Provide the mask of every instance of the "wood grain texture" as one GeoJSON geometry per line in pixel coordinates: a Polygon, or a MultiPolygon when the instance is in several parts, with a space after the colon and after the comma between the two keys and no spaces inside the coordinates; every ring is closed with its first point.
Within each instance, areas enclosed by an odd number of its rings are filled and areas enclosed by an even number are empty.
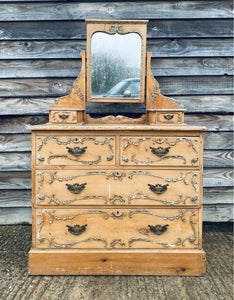
{"type": "MultiPolygon", "coordinates": [[[[31,186],[30,177],[30,132],[25,127],[30,124],[40,124],[48,122],[48,112],[45,110],[53,105],[55,97],[69,93],[72,82],[79,73],[80,65],[80,51],[86,48],[85,18],[92,16],[96,18],[149,18],[148,29],[147,50],[153,53],[153,75],[159,78],[163,94],[169,95],[176,99],[180,107],[187,110],[184,122],[195,125],[207,126],[209,131],[204,134],[205,142],[205,163],[209,167],[204,169],[204,201],[206,205],[204,209],[205,220],[231,220],[231,209],[219,206],[223,203],[231,204],[232,198],[231,188],[233,172],[231,164],[232,159],[233,139],[233,89],[232,83],[233,65],[231,61],[233,54],[233,24],[232,1],[169,1],[120,1],[90,2],[86,1],[72,2],[52,0],[42,1],[1,0],[0,20],[0,123],[0,147],[2,167],[6,164],[10,168],[18,171],[0,171],[0,189],[6,191],[0,198],[6,206],[9,196],[9,209],[4,218],[9,222],[12,216],[17,220],[31,220],[30,211],[24,213],[28,202],[23,197],[28,197],[31,186]],[[67,81],[63,81],[64,77],[70,77],[67,81]],[[14,209],[17,205],[23,209],[14,209]],[[20,160],[14,163],[12,159],[20,160]],[[14,156],[11,160],[12,151],[14,156]]],[[[106,114],[144,113],[145,107],[128,104],[124,106],[88,103],[87,112],[101,116],[106,114]]]]}
{"type": "Polygon", "coordinates": [[[217,186],[222,187],[229,187],[233,185],[233,177],[234,175],[233,168],[205,168],[204,170],[204,174],[203,183],[204,187],[213,187],[217,186]]]}
{"type": "MultiPolygon", "coordinates": [[[[31,153],[29,152],[18,152],[16,153],[0,153],[0,158],[1,170],[4,171],[27,171],[31,170],[31,153]]],[[[206,150],[205,152],[204,150],[204,166],[207,168],[215,168],[224,167],[231,168],[233,165],[233,151],[206,150]]]]}
{"type": "MultiPolygon", "coordinates": [[[[31,151],[31,136],[29,131],[28,134],[1,134],[0,137],[0,152],[22,152],[31,151]]],[[[205,132],[204,135],[204,149],[209,150],[229,150],[234,148],[233,141],[233,133],[231,132],[205,132]]]]}
{"type": "MultiPolygon", "coordinates": [[[[31,190],[29,189],[21,189],[23,190],[12,189],[11,190],[12,186],[9,186],[9,190],[5,189],[1,189],[1,185],[0,188],[0,207],[4,208],[9,207],[9,208],[20,207],[31,207],[31,190]]],[[[206,188],[206,186],[203,191],[203,203],[206,205],[215,205],[217,206],[225,204],[233,204],[233,191],[232,187],[210,187],[206,188]]]]}
{"type": "Polygon", "coordinates": [[[102,18],[107,19],[111,18],[116,19],[135,19],[133,18],[144,19],[147,15],[147,19],[177,19],[216,18],[233,18],[231,1],[183,1],[178,4],[173,1],[157,2],[146,1],[144,2],[135,2],[123,3],[119,2],[111,3],[106,2],[102,3],[88,3],[65,3],[61,2],[57,3],[37,3],[33,4],[29,3],[2,4],[1,6],[0,19],[4,21],[17,21],[54,20],[83,20],[86,18],[97,18],[97,10],[98,12],[98,18],[102,18]]]}
{"type": "MultiPolygon", "coordinates": [[[[174,97],[176,101],[182,109],[187,109],[186,114],[191,113],[205,113],[212,112],[217,114],[222,113],[228,113],[233,110],[233,95],[194,95],[192,96],[176,96],[174,97]]],[[[24,115],[48,115],[47,109],[52,107],[56,99],[52,97],[50,98],[46,97],[36,98],[30,97],[16,98],[0,98],[0,116],[9,115],[13,115],[17,116],[24,115]]],[[[143,104],[136,105],[136,104],[101,103],[86,103],[87,112],[93,114],[109,115],[114,113],[119,115],[120,114],[129,114],[129,112],[136,113],[145,113],[145,105],[143,104]]]]}
{"type": "MultiPolygon", "coordinates": [[[[1,217],[0,220],[0,225],[13,224],[20,224],[25,223],[32,224],[31,209],[30,207],[6,207],[4,208],[0,208],[0,213],[1,217]]],[[[228,222],[232,221],[233,211],[233,206],[232,204],[228,204],[226,205],[206,205],[204,206],[203,215],[203,221],[206,222],[228,222]]]]}
{"type": "MultiPolygon", "coordinates": [[[[185,95],[197,95],[201,94],[205,95],[212,94],[220,94],[221,89],[224,94],[232,94],[233,88],[232,76],[196,76],[164,77],[156,77],[160,85],[162,94],[166,96],[185,95]]],[[[33,96],[60,97],[69,94],[73,82],[75,78],[67,79],[69,78],[38,79],[0,79],[0,97],[15,97],[19,96],[24,97],[33,96]]]]}
{"type": "MultiPolygon", "coordinates": [[[[199,74],[200,76],[211,75],[232,75],[233,71],[232,58],[170,58],[172,59],[161,58],[161,59],[152,59],[152,72],[153,76],[191,76],[199,74]]],[[[81,60],[57,60],[0,60],[0,68],[2,71],[0,74],[0,78],[39,78],[54,77],[56,73],[56,77],[74,77],[78,76],[81,65],[81,60]]]]}
{"type": "Polygon", "coordinates": [[[233,204],[229,205],[206,205],[204,206],[203,215],[204,221],[209,222],[232,222],[234,221],[233,216],[233,212],[234,212],[233,208],[233,204]]]}
{"type": "MultiPolygon", "coordinates": [[[[39,21],[28,22],[24,21],[18,22],[0,22],[0,29],[1,31],[0,40],[7,40],[16,41],[25,40],[63,40],[82,39],[86,39],[86,26],[85,21],[69,21],[39,21]]],[[[223,38],[232,37],[233,35],[233,24],[232,19],[203,19],[193,20],[189,19],[185,20],[156,20],[150,20],[147,27],[147,39],[164,38],[214,38],[222,36],[223,38]]]]}
{"type": "MultiPolygon", "coordinates": [[[[217,132],[226,131],[232,131],[234,118],[232,115],[221,115],[207,114],[203,115],[195,114],[185,115],[185,123],[193,125],[203,126],[205,124],[209,131],[217,132]]],[[[8,116],[0,118],[0,134],[15,133],[28,133],[31,131],[27,130],[27,126],[43,124],[48,122],[48,116],[30,116],[8,117],[8,116]]]]}
{"type": "Polygon", "coordinates": [[[7,190],[13,190],[11,191],[18,190],[26,190],[31,189],[31,173],[30,171],[8,172],[2,172],[1,170],[0,175],[0,189],[2,190],[6,189],[7,190]]]}
{"type": "MultiPolygon", "coordinates": [[[[233,181],[234,173],[232,168],[205,168],[204,171],[204,187],[230,187],[233,185],[233,181]]],[[[31,176],[30,171],[20,171],[16,172],[12,171],[8,171],[6,172],[0,172],[0,189],[13,189],[11,190],[20,189],[30,189],[31,187],[31,176]]]]}
{"type": "MultiPolygon", "coordinates": [[[[27,40],[25,41],[0,41],[0,59],[60,59],[68,58],[69,59],[80,59],[80,51],[86,49],[86,42],[82,40],[65,40],[59,41],[55,40],[41,41],[27,40]]],[[[151,51],[153,53],[153,57],[199,57],[232,56],[233,53],[232,48],[232,38],[194,39],[195,38],[186,39],[168,39],[163,39],[147,40],[147,51],[151,51]]]]}
{"type": "Polygon", "coordinates": [[[114,251],[109,252],[104,250],[103,253],[96,251],[89,252],[87,251],[72,252],[71,250],[67,251],[62,250],[60,254],[58,250],[47,251],[49,250],[41,251],[32,248],[29,253],[29,272],[33,275],[89,275],[154,275],[199,276],[204,275],[206,267],[205,266],[205,252],[202,250],[195,250],[186,252],[177,250],[173,251],[167,250],[163,253],[158,250],[145,252],[144,250],[137,252],[131,253],[126,250],[120,252],[114,251]],[[61,254],[64,259],[61,261],[61,254]]]}

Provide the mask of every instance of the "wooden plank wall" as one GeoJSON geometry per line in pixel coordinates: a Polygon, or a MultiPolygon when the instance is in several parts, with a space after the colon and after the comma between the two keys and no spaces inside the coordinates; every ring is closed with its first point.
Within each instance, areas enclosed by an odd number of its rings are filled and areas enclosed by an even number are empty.
{"type": "MultiPolygon", "coordinates": [[[[186,123],[207,126],[209,131],[205,133],[204,170],[204,221],[231,221],[233,216],[232,209],[233,147],[232,82],[233,68],[232,55],[233,17],[231,0],[217,1],[115,1],[98,2],[92,1],[28,1],[0,0],[0,224],[10,224],[24,222],[31,222],[30,177],[30,133],[26,129],[26,125],[43,123],[48,120],[47,108],[51,106],[55,98],[68,93],[75,78],[79,73],[81,64],[79,52],[86,48],[86,35],[85,18],[102,18],[149,19],[147,39],[147,50],[153,52],[153,73],[160,84],[162,93],[175,98],[182,108],[187,108],[186,123]]],[[[127,105],[123,107],[114,104],[106,105],[100,104],[96,106],[88,106],[89,113],[107,113],[114,109],[115,113],[122,113],[128,109],[135,113],[135,106],[127,105]]],[[[138,110],[142,111],[144,107],[138,106],[138,110]]]]}

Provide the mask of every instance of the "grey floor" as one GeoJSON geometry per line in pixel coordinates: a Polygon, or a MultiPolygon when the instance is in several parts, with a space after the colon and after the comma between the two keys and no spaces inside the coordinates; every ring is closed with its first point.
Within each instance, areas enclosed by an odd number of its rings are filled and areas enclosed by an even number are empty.
{"type": "Polygon", "coordinates": [[[143,276],[29,276],[27,272],[27,253],[30,247],[31,241],[31,227],[26,225],[10,226],[0,226],[0,300],[17,299],[38,299],[97,300],[101,299],[116,300],[120,299],[147,300],[174,300],[178,299],[183,300],[200,300],[198,299],[211,300],[222,299],[226,300],[233,299],[233,239],[232,224],[228,223],[204,224],[203,247],[207,254],[207,274],[203,277],[143,276]]]}

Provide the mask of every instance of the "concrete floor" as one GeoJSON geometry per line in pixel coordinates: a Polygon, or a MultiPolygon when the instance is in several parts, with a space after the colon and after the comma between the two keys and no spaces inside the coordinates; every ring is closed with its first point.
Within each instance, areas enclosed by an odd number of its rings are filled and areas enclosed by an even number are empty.
{"type": "Polygon", "coordinates": [[[0,300],[20,299],[19,300],[47,299],[51,300],[55,299],[70,300],[113,300],[129,299],[136,300],[200,300],[214,300],[218,299],[229,300],[233,299],[233,264],[232,259],[233,239],[232,224],[228,223],[211,223],[204,225],[204,242],[203,247],[207,254],[207,274],[203,277],[180,277],[158,276],[29,276],[27,272],[27,253],[30,247],[31,241],[31,226],[24,225],[12,226],[0,226],[0,300]]]}

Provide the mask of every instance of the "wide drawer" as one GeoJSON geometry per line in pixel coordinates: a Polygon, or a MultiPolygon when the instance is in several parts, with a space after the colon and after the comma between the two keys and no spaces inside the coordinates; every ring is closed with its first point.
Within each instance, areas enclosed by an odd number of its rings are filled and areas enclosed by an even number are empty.
{"type": "Polygon", "coordinates": [[[91,136],[71,135],[67,136],[57,135],[51,136],[36,136],[36,165],[76,165],[80,166],[105,165],[115,165],[115,137],[111,136],[91,136]]]}
{"type": "Polygon", "coordinates": [[[199,191],[200,179],[200,175],[198,170],[36,170],[36,205],[136,205],[191,205],[196,205],[200,204],[200,195],[199,191]]]}
{"type": "Polygon", "coordinates": [[[41,248],[133,248],[196,248],[200,247],[199,232],[199,209],[185,209],[181,210],[177,209],[118,209],[59,209],[54,210],[48,209],[46,210],[36,209],[36,247],[41,248]]]}
{"type": "Polygon", "coordinates": [[[201,146],[202,140],[198,137],[177,137],[169,136],[171,137],[143,136],[122,136],[120,139],[120,156],[121,165],[156,166],[198,166],[201,146]]]}

